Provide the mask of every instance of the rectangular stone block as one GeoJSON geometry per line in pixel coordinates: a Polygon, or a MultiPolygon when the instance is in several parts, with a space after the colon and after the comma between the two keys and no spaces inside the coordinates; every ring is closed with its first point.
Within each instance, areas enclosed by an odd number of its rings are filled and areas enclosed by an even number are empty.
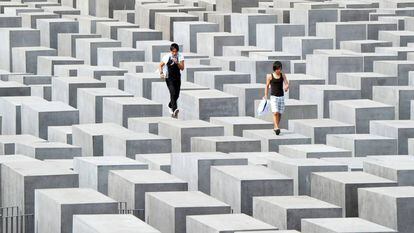
{"type": "Polygon", "coordinates": [[[117,21],[104,21],[102,22],[97,22],[96,27],[96,33],[104,38],[108,38],[110,39],[117,40],[118,38],[118,33],[119,29],[124,28],[139,28],[139,26],[135,24],[127,22],[117,21]]]}
{"type": "Polygon", "coordinates": [[[64,126],[71,125],[79,123],[79,110],[72,107],[61,102],[40,102],[36,103],[32,102],[30,103],[23,103],[21,107],[21,117],[22,121],[21,125],[23,134],[30,134],[44,139],[48,139],[48,126],[64,126]]]}
{"type": "Polygon", "coordinates": [[[272,197],[253,197],[253,217],[269,224],[283,230],[290,229],[288,230],[295,229],[299,231],[301,230],[301,220],[311,218],[325,218],[342,217],[342,209],[335,205],[307,196],[274,196],[272,197]]]}
{"type": "Polygon", "coordinates": [[[108,196],[109,175],[110,171],[115,170],[132,170],[147,169],[148,167],[146,164],[132,159],[112,156],[106,157],[91,157],[75,158],[73,162],[74,171],[79,174],[79,188],[88,188],[93,189],[108,196]]]}
{"type": "Polygon", "coordinates": [[[363,168],[365,172],[378,176],[398,182],[398,186],[412,186],[414,182],[413,182],[412,178],[414,170],[414,162],[408,160],[404,158],[400,159],[396,158],[396,159],[371,159],[371,157],[367,157],[369,158],[363,162],[363,168]]]}
{"type": "Polygon", "coordinates": [[[162,33],[161,31],[145,28],[119,28],[117,37],[121,42],[122,47],[127,47],[136,48],[137,41],[154,40],[162,40],[162,33]]]}
{"type": "Polygon", "coordinates": [[[337,233],[349,231],[351,229],[353,233],[362,233],[366,232],[375,233],[396,233],[396,231],[386,227],[371,222],[360,218],[324,218],[320,219],[306,219],[302,220],[302,233],[337,233]]]}
{"type": "Polygon", "coordinates": [[[162,122],[174,122],[179,120],[174,118],[168,117],[135,117],[133,118],[129,118],[128,121],[128,129],[129,129],[135,132],[141,132],[154,134],[158,135],[159,133],[159,124],[162,122]]]}
{"type": "Polygon", "coordinates": [[[105,38],[84,38],[82,39],[78,39],[76,45],[76,58],[83,59],[86,65],[95,65],[95,67],[98,63],[98,48],[117,47],[121,47],[121,43],[122,42],[111,39],[105,38]]]}
{"type": "Polygon", "coordinates": [[[160,232],[137,218],[131,215],[107,214],[97,214],[93,215],[73,215],[73,233],[101,233],[105,232],[112,233],[123,231],[121,232],[130,233],[136,232],[143,233],[160,233],[160,232]]]}
{"type": "Polygon", "coordinates": [[[99,80],[106,76],[116,76],[121,77],[128,72],[126,69],[121,69],[116,67],[110,66],[95,66],[83,65],[85,66],[80,66],[77,72],[78,76],[92,78],[99,80]]]}
{"type": "Polygon", "coordinates": [[[259,100],[262,98],[265,85],[263,84],[255,84],[251,83],[253,84],[228,84],[223,86],[223,91],[230,94],[238,97],[239,102],[238,106],[239,110],[239,116],[249,116],[254,117],[255,115],[256,109],[254,103],[255,100],[259,100]]]}
{"type": "Polygon", "coordinates": [[[81,149],[80,147],[58,142],[34,141],[29,142],[21,141],[15,144],[15,152],[18,154],[22,154],[39,160],[56,159],[71,159],[81,156],[81,149]]]}
{"type": "Polygon", "coordinates": [[[172,142],[172,152],[191,152],[191,138],[194,137],[217,136],[224,136],[224,127],[199,120],[189,120],[187,121],[161,122],[159,125],[159,135],[171,138],[172,142]]]}
{"type": "Polygon", "coordinates": [[[211,178],[210,172],[212,166],[244,165],[248,163],[247,159],[235,156],[229,158],[226,154],[219,152],[200,152],[196,153],[175,153],[171,154],[171,174],[180,178],[188,182],[188,187],[190,191],[200,191],[210,195],[210,182],[211,184],[210,176],[211,178]]]}
{"type": "Polygon", "coordinates": [[[58,232],[65,233],[72,233],[73,227],[73,216],[81,214],[116,214],[118,211],[118,203],[114,200],[94,190],[90,189],[75,188],[73,189],[54,189],[36,190],[35,197],[35,225],[36,233],[44,232],[45,233],[54,233],[58,232]]]}
{"type": "Polygon", "coordinates": [[[59,15],[53,13],[43,12],[23,12],[25,13],[20,13],[19,15],[21,18],[21,23],[23,27],[35,29],[37,28],[37,19],[41,19],[54,18],[54,19],[59,18],[59,15]]]}
{"type": "Polygon", "coordinates": [[[78,102],[77,106],[79,110],[80,115],[80,123],[84,124],[85,123],[103,123],[103,102],[104,98],[109,97],[130,97],[134,96],[130,94],[115,88],[79,88],[77,95],[78,102]]]}
{"type": "Polygon", "coordinates": [[[282,38],[283,42],[283,51],[291,54],[300,55],[302,59],[306,59],[306,55],[311,54],[313,54],[314,49],[334,49],[334,43],[333,39],[327,37],[307,36],[302,37],[300,36],[287,36],[282,38]]]}
{"type": "Polygon", "coordinates": [[[371,188],[362,188],[358,190],[359,216],[364,219],[390,228],[401,233],[410,233],[414,226],[411,220],[413,213],[413,209],[412,204],[414,200],[414,189],[410,185],[405,187],[393,187],[371,188]]]}
{"type": "Polygon", "coordinates": [[[148,164],[148,168],[151,170],[160,170],[169,173],[171,172],[171,154],[169,153],[163,153],[159,154],[137,154],[135,158],[138,160],[148,164]]]}
{"type": "MultiPolygon", "coordinates": [[[[145,61],[150,62],[160,62],[162,57],[161,58],[161,53],[171,52],[170,51],[170,47],[172,43],[171,41],[167,40],[155,40],[151,40],[141,41],[137,41],[136,44],[135,48],[139,50],[144,50],[145,54],[145,61]]],[[[180,51],[184,51],[183,48],[184,48],[183,44],[179,44],[180,51]]]]}
{"type": "Polygon", "coordinates": [[[367,29],[366,24],[357,22],[321,22],[316,24],[316,36],[325,37],[329,37],[334,39],[335,48],[340,49],[340,41],[353,40],[363,40],[367,39],[367,29]]]}
{"type": "Polygon", "coordinates": [[[197,47],[197,53],[205,55],[214,56],[223,56],[223,46],[233,45],[238,46],[244,46],[244,36],[240,34],[231,33],[225,32],[204,32],[197,34],[197,44],[202,45],[197,47]]]}
{"type": "Polygon", "coordinates": [[[135,117],[158,117],[162,116],[162,105],[148,99],[141,97],[109,97],[103,99],[103,103],[102,110],[103,117],[102,122],[113,122],[128,128],[128,119],[135,117]]]}
{"type": "Polygon", "coordinates": [[[58,49],[58,35],[61,33],[78,33],[79,31],[79,23],[71,19],[56,19],[52,18],[52,19],[48,18],[50,19],[39,19],[37,23],[37,29],[38,27],[41,33],[40,37],[42,46],[51,48],[58,49]]]}
{"type": "Polygon", "coordinates": [[[63,56],[76,57],[76,43],[78,39],[93,38],[98,38],[102,37],[100,35],[92,34],[72,33],[60,33],[57,38],[58,42],[58,54],[59,56],[63,56]]]}
{"type": "Polygon", "coordinates": [[[268,163],[268,168],[272,169],[285,175],[292,178],[294,183],[294,195],[311,195],[311,174],[314,172],[327,172],[348,171],[348,166],[334,161],[332,162],[321,159],[309,158],[294,158],[279,156],[276,158],[270,159],[268,163]]]}
{"type": "Polygon", "coordinates": [[[398,140],[398,155],[407,155],[408,151],[408,138],[411,138],[414,131],[414,121],[408,120],[389,120],[387,121],[374,121],[370,122],[370,133],[373,134],[388,137],[394,138],[398,140]]]}
{"type": "Polygon", "coordinates": [[[13,69],[12,67],[13,72],[17,72],[37,74],[37,60],[39,56],[56,56],[57,54],[56,50],[46,47],[17,47],[12,49],[12,51],[13,69]]]}
{"type": "Polygon", "coordinates": [[[305,36],[305,26],[302,24],[258,24],[256,30],[256,45],[261,48],[270,49],[273,51],[282,51],[283,45],[283,37],[290,36],[288,37],[299,36],[305,36]]]}
{"type": "Polygon", "coordinates": [[[312,36],[316,36],[316,27],[317,23],[322,22],[338,22],[339,17],[337,9],[326,9],[322,8],[300,9],[296,7],[290,11],[290,23],[294,24],[305,25],[305,31],[306,35],[312,36]]]}
{"type": "Polygon", "coordinates": [[[393,138],[369,134],[331,134],[327,135],[326,144],[332,146],[341,148],[352,151],[352,157],[365,157],[371,155],[390,155],[397,154],[397,139],[393,138]]]}
{"type": "Polygon", "coordinates": [[[55,67],[59,65],[82,65],[84,64],[84,60],[71,57],[57,56],[42,56],[38,58],[37,69],[38,74],[45,75],[55,75],[55,67]]]}
{"type": "Polygon", "coordinates": [[[368,187],[380,187],[397,186],[396,182],[376,176],[363,172],[318,172],[311,175],[311,196],[338,206],[342,207],[342,215],[345,217],[354,217],[358,216],[358,189],[368,187]]]}
{"type": "Polygon", "coordinates": [[[258,119],[251,117],[212,117],[211,119],[210,117],[210,122],[217,125],[223,125],[224,127],[224,134],[227,136],[238,136],[242,137],[243,135],[243,131],[246,130],[272,129],[273,129],[273,125],[271,123],[258,119]]]}
{"type": "Polygon", "coordinates": [[[369,125],[371,120],[394,120],[395,111],[393,106],[370,100],[366,99],[359,99],[357,100],[346,100],[330,101],[329,104],[330,104],[329,115],[331,119],[355,125],[356,133],[369,133],[369,125]]]}
{"type": "Polygon", "coordinates": [[[183,112],[180,116],[180,119],[189,120],[194,120],[198,119],[203,120],[207,120],[211,117],[237,116],[239,111],[238,106],[238,98],[235,96],[216,90],[193,90],[191,91],[185,91],[181,93],[180,100],[181,110],[182,108],[183,112]]]}
{"type": "Polygon", "coordinates": [[[352,155],[350,150],[348,150],[331,146],[328,146],[324,144],[305,144],[301,145],[283,145],[279,146],[279,153],[290,158],[314,158],[335,157],[351,157],[352,155]]]}
{"type": "Polygon", "coordinates": [[[211,196],[230,204],[234,213],[244,213],[250,215],[253,213],[253,197],[258,196],[280,196],[293,195],[293,179],[265,167],[248,165],[246,166],[216,166],[211,168],[211,196]]]}
{"type": "Polygon", "coordinates": [[[222,91],[223,91],[223,86],[227,84],[231,84],[250,83],[251,79],[250,74],[240,73],[241,72],[225,71],[199,71],[194,73],[194,83],[199,85],[208,87],[211,89],[216,89],[222,91]]]}
{"type": "MultiPolygon", "coordinates": [[[[153,99],[152,96],[152,84],[155,82],[164,82],[160,77],[158,73],[153,72],[149,73],[150,72],[146,73],[129,73],[125,74],[125,91],[132,94],[137,97],[143,97],[149,99],[153,99]]],[[[158,92],[162,90],[159,90],[155,89],[154,92],[158,92]]]]}
{"type": "Polygon", "coordinates": [[[161,12],[155,14],[155,29],[161,31],[162,31],[163,37],[164,40],[168,40],[173,41],[174,39],[174,33],[176,30],[180,30],[180,26],[176,27],[174,22],[191,21],[198,21],[198,16],[193,15],[181,12],[174,13],[172,12],[161,12]]]}
{"type": "Polygon", "coordinates": [[[72,126],[50,126],[52,127],[48,127],[48,141],[53,142],[59,142],[72,145],[72,126]]]}
{"type": "Polygon", "coordinates": [[[261,145],[260,140],[253,139],[249,138],[245,138],[237,136],[218,136],[214,137],[195,137],[191,138],[191,152],[222,152],[226,153],[235,152],[257,152],[261,151],[261,145]]]}
{"type": "Polygon", "coordinates": [[[257,44],[256,39],[256,34],[258,25],[269,24],[277,24],[277,16],[272,14],[247,13],[232,13],[231,16],[231,23],[232,33],[243,34],[245,39],[244,42],[245,45],[250,45],[254,46],[257,44]]]}
{"type": "Polygon", "coordinates": [[[150,192],[182,191],[188,191],[187,182],[186,182],[163,171],[157,170],[117,170],[109,171],[108,184],[108,196],[120,202],[126,202],[129,209],[135,210],[134,215],[140,218],[144,218],[145,204],[145,195],[150,192]],[[143,213],[139,215],[138,213],[143,213]]]}
{"type": "Polygon", "coordinates": [[[251,230],[266,230],[266,232],[271,232],[268,230],[274,230],[277,228],[244,214],[214,214],[212,215],[188,216],[186,220],[187,222],[187,233],[195,233],[199,232],[208,231],[216,233],[225,233],[223,232],[233,233],[237,231],[251,232],[251,230]]]}
{"type": "Polygon", "coordinates": [[[414,71],[413,64],[414,66],[414,61],[399,60],[397,61],[375,61],[373,65],[373,71],[375,72],[384,74],[389,75],[394,77],[398,77],[398,85],[403,86],[408,85],[409,77],[409,73],[410,71],[414,71]]]}
{"type": "Polygon", "coordinates": [[[191,215],[222,214],[226,214],[230,213],[230,206],[203,193],[199,192],[184,192],[158,192],[148,193],[145,198],[145,207],[146,211],[145,216],[146,222],[163,233],[186,233],[186,216],[191,215]]]}
{"type": "Polygon", "coordinates": [[[197,34],[205,32],[219,32],[219,24],[210,22],[200,21],[192,21],[188,22],[184,21],[174,22],[174,27],[179,28],[179,30],[174,30],[173,35],[173,39],[178,43],[187,45],[184,48],[184,52],[192,52],[197,53],[197,34]]]}

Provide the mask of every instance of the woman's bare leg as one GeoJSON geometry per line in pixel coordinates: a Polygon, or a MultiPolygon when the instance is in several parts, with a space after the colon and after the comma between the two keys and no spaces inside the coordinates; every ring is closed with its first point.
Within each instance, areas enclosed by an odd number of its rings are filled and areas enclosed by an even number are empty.
{"type": "Polygon", "coordinates": [[[280,120],[281,122],[281,117],[282,115],[280,113],[276,113],[276,124],[277,128],[279,128],[280,120]]]}
{"type": "Polygon", "coordinates": [[[273,113],[273,119],[274,125],[274,129],[278,129],[278,118],[277,120],[278,116],[277,118],[278,114],[279,113],[273,113]]]}

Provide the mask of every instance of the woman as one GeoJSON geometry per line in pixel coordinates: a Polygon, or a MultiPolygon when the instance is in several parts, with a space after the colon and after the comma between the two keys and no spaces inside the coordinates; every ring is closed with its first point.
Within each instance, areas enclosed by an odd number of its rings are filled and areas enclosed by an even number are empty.
{"type": "Polygon", "coordinates": [[[273,114],[274,127],[274,131],[278,136],[281,132],[279,126],[279,125],[285,106],[284,96],[284,92],[287,92],[289,88],[289,82],[285,75],[282,71],[282,63],[279,61],[275,61],[273,64],[273,73],[267,75],[266,80],[265,95],[263,98],[268,99],[268,94],[269,86],[271,91],[270,94],[270,104],[271,110],[273,114]]]}

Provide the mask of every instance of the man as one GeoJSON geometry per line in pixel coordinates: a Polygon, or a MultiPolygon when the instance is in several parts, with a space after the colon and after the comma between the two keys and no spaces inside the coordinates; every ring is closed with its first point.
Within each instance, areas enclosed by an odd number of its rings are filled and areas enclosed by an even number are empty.
{"type": "Polygon", "coordinates": [[[179,48],[178,44],[174,43],[170,47],[170,53],[164,56],[161,61],[159,69],[161,78],[166,80],[166,83],[170,93],[170,101],[168,105],[170,114],[174,118],[178,118],[179,111],[177,105],[177,101],[179,97],[181,84],[181,71],[184,70],[184,56],[179,52],[179,48]]]}

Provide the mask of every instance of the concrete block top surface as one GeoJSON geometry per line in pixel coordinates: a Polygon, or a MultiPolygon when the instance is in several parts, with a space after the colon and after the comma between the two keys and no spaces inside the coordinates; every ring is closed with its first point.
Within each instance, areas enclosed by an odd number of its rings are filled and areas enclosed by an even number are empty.
{"type": "Polygon", "coordinates": [[[186,95],[192,96],[199,99],[205,99],[224,98],[236,98],[236,96],[223,92],[216,90],[189,90],[182,93],[186,95]]]}
{"type": "Polygon", "coordinates": [[[312,225],[316,225],[321,228],[327,230],[323,232],[329,232],[329,231],[333,232],[356,233],[370,232],[377,233],[388,233],[397,232],[389,228],[376,224],[360,218],[352,218],[348,217],[346,218],[324,218],[306,219],[302,220],[302,227],[304,222],[310,223],[312,225]]]}
{"type": "Polygon", "coordinates": [[[107,101],[113,102],[117,104],[124,105],[132,105],[157,104],[157,102],[141,97],[109,97],[111,98],[106,98],[107,101]]]}
{"type": "Polygon", "coordinates": [[[200,120],[185,120],[187,121],[182,121],[166,122],[162,122],[162,124],[165,124],[171,127],[180,128],[199,128],[218,127],[223,127],[221,126],[204,121],[200,120]]]}
{"type": "Polygon", "coordinates": [[[311,209],[334,208],[340,208],[340,207],[320,200],[309,196],[303,195],[299,196],[272,196],[258,197],[254,197],[254,199],[259,199],[268,203],[271,205],[276,205],[285,209],[311,209]]]}
{"type": "Polygon", "coordinates": [[[104,203],[116,203],[116,201],[99,192],[92,189],[84,188],[66,188],[62,189],[40,189],[36,190],[36,192],[46,196],[54,201],[59,204],[81,204],[104,203]]]}
{"type": "Polygon", "coordinates": [[[256,141],[255,139],[251,139],[242,137],[234,136],[214,136],[210,137],[194,137],[202,141],[206,141],[221,142],[241,142],[256,141]]]}
{"type": "Polygon", "coordinates": [[[192,207],[219,207],[230,206],[208,195],[198,191],[179,191],[177,192],[152,192],[147,194],[158,200],[166,203],[174,207],[178,208],[183,207],[181,208],[192,207]]]}
{"type": "Polygon", "coordinates": [[[277,228],[268,224],[251,217],[245,214],[214,214],[210,215],[204,215],[188,216],[187,218],[197,222],[200,224],[205,225],[220,232],[232,232],[238,230],[242,230],[250,232],[250,230],[276,230],[277,228]]]}
{"type": "Polygon", "coordinates": [[[350,108],[355,108],[353,109],[362,108],[378,108],[391,107],[393,106],[389,105],[379,102],[374,101],[367,99],[356,99],[354,100],[342,100],[334,101],[335,104],[338,104],[346,106],[350,108]]]}
{"type": "Polygon", "coordinates": [[[87,232],[112,233],[116,232],[129,233],[160,233],[159,231],[132,215],[121,215],[103,214],[98,215],[74,215],[74,225],[78,224],[87,225],[88,229],[93,230],[87,232]]]}
{"type": "Polygon", "coordinates": [[[292,120],[292,122],[297,122],[304,125],[308,125],[315,128],[320,127],[329,127],[348,126],[353,126],[352,124],[344,123],[339,121],[333,120],[326,118],[322,119],[306,119],[296,120],[292,120]]]}
{"type": "Polygon", "coordinates": [[[39,149],[44,148],[51,148],[49,149],[58,148],[79,148],[76,146],[64,143],[58,142],[40,141],[33,141],[25,142],[27,141],[18,142],[18,143],[27,147],[39,149]]]}
{"type": "Polygon", "coordinates": [[[78,110],[62,102],[56,101],[52,101],[54,102],[41,102],[39,103],[33,102],[29,104],[23,103],[23,106],[25,106],[35,111],[40,112],[53,112],[72,111],[78,111],[78,110]]]}
{"type": "Polygon", "coordinates": [[[370,134],[331,134],[327,135],[327,138],[338,138],[350,140],[355,140],[353,141],[360,140],[388,140],[393,139],[395,138],[386,137],[378,135],[370,134]]]}
{"type": "Polygon", "coordinates": [[[23,134],[21,135],[0,135],[0,143],[6,144],[7,143],[14,143],[23,142],[27,143],[32,142],[39,142],[46,141],[42,139],[28,134],[23,134]]]}
{"type": "Polygon", "coordinates": [[[394,181],[380,177],[363,172],[317,172],[312,174],[323,177],[332,181],[333,181],[345,184],[354,184],[375,183],[382,183],[397,184],[394,181]]]}
{"type": "Polygon", "coordinates": [[[258,135],[261,137],[267,138],[270,139],[281,139],[279,140],[286,139],[304,139],[309,137],[306,137],[306,136],[288,131],[282,129],[280,135],[276,135],[273,130],[245,130],[244,133],[248,133],[246,132],[253,134],[258,135]]]}
{"type": "Polygon", "coordinates": [[[222,123],[234,125],[253,124],[269,124],[269,122],[259,119],[253,117],[245,116],[242,116],[238,117],[212,117],[210,118],[210,122],[215,122],[218,124],[222,123]]]}
{"type": "Polygon", "coordinates": [[[73,158],[76,160],[87,163],[92,164],[96,166],[105,166],[124,165],[146,165],[145,163],[135,160],[126,157],[110,156],[106,156],[102,157],[83,157],[73,158]]]}
{"type": "Polygon", "coordinates": [[[15,161],[7,163],[4,163],[3,166],[5,166],[11,169],[17,173],[23,176],[44,176],[65,175],[73,175],[77,174],[72,171],[53,166],[42,161],[36,160],[38,161],[23,160],[25,161],[15,161]]]}
{"type": "Polygon", "coordinates": [[[98,124],[89,124],[73,125],[73,127],[82,131],[89,134],[94,135],[100,135],[104,133],[109,133],[113,132],[117,130],[127,130],[121,126],[114,123],[100,123],[98,124]]]}
{"type": "Polygon", "coordinates": [[[185,183],[187,182],[163,171],[159,170],[115,170],[110,172],[117,175],[118,176],[122,177],[132,183],[139,184],[154,184],[161,183],[159,184],[168,183],[185,183]]]}
{"type": "Polygon", "coordinates": [[[321,159],[313,158],[295,158],[281,157],[277,157],[269,161],[271,162],[275,162],[298,167],[303,166],[308,167],[317,166],[315,167],[328,166],[344,166],[344,165],[338,162],[334,161],[329,161],[321,159]]]}
{"type": "Polygon", "coordinates": [[[369,165],[375,165],[384,168],[389,168],[394,170],[403,171],[414,171],[414,160],[412,161],[402,159],[400,160],[376,160],[367,158],[363,163],[369,165]]]}
{"type": "Polygon", "coordinates": [[[290,180],[292,179],[282,174],[270,169],[264,167],[252,165],[246,165],[244,166],[216,166],[212,168],[217,170],[223,173],[236,179],[237,180],[290,180]]]}
{"type": "Polygon", "coordinates": [[[374,122],[380,125],[385,125],[389,127],[401,129],[410,129],[414,128],[414,120],[382,120],[378,121],[371,121],[374,122]]]}
{"type": "Polygon", "coordinates": [[[315,152],[322,152],[326,153],[335,152],[347,152],[348,150],[331,146],[330,146],[323,144],[300,144],[296,145],[281,145],[280,148],[287,148],[295,150],[302,151],[310,153],[315,152]]]}
{"type": "Polygon", "coordinates": [[[364,192],[373,193],[377,195],[386,196],[392,198],[407,198],[414,199],[414,187],[412,186],[397,186],[395,187],[385,187],[365,188],[361,188],[364,192]]]}
{"type": "Polygon", "coordinates": [[[17,154],[13,154],[15,155],[4,155],[0,156],[0,164],[11,162],[25,161],[29,161],[34,162],[38,161],[38,160],[31,157],[30,157],[23,155],[17,154]]]}

